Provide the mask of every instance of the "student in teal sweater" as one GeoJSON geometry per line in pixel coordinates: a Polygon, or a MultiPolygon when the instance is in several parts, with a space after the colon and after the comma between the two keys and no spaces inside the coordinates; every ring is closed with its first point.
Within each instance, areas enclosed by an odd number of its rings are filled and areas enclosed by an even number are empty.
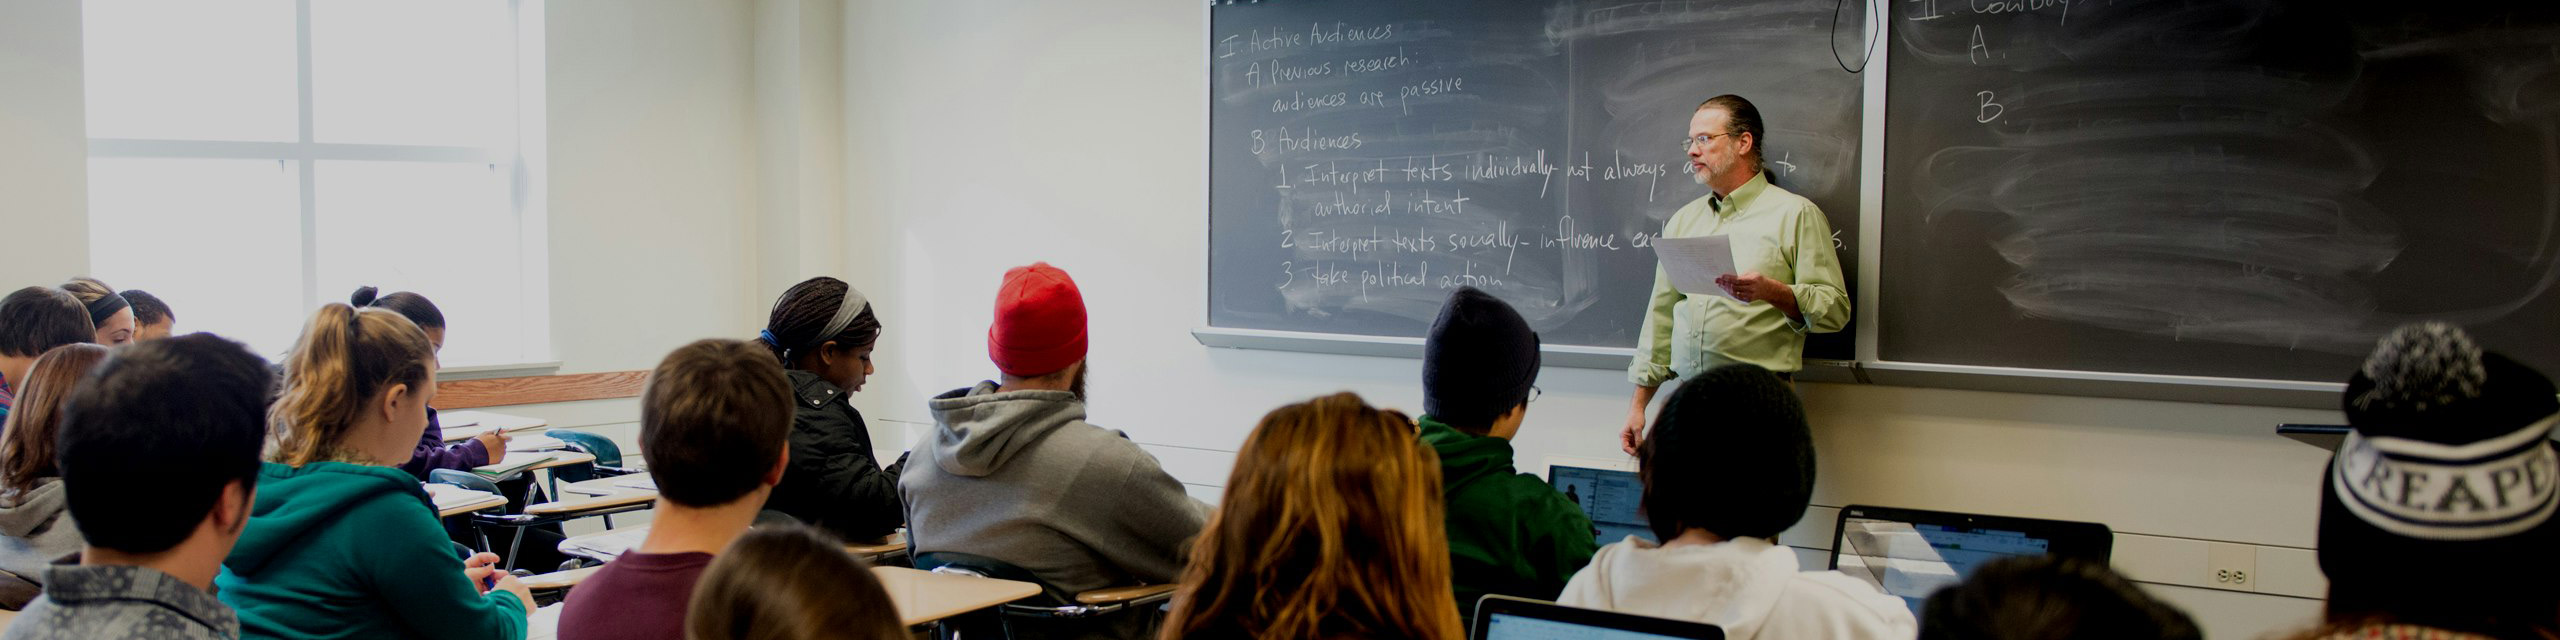
{"type": "Polygon", "coordinates": [[[251,519],[216,581],[221,600],[239,612],[243,638],[407,638],[517,640],[525,637],[532,600],[524,585],[496,570],[494,554],[458,557],[416,479],[395,467],[408,459],[426,423],[426,405],[435,396],[434,355],[424,332],[396,312],[331,303],[316,313],[288,360],[286,390],[271,412],[280,429],[276,449],[261,471],[251,519]]]}
{"type": "Polygon", "coordinates": [[[1419,421],[1422,439],[1436,450],[1444,478],[1446,529],[1456,598],[1462,617],[1470,618],[1479,598],[1489,593],[1551,601],[1596,552],[1596,534],[1582,509],[1537,476],[1518,472],[1511,442],[1523,423],[1540,365],[1539,340],[1523,318],[1504,301],[1473,287],[1462,287],[1449,298],[1427,337],[1424,364],[1425,414],[1419,421]]]}

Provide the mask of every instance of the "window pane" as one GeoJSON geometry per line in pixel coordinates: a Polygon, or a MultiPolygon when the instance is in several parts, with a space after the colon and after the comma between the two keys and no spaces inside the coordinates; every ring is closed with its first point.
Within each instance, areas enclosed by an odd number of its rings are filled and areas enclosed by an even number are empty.
{"type": "Polygon", "coordinates": [[[290,0],[87,0],[83,5],[87,130],[91,137],[208,140],[291,141],[298,137],[295,3],[290,0]]]}
{"type": "Polygon", "coordinates": [[[147,290],[171,304],[178,333],[211,332],[242,341],[273,359],[288,349],[305,319],[302,314],[298,168],[272,160],[127,159],[91,159],[88,177],[92,274],[114,286],[147,290]]]}
{"type": "Polygon", "coordinates": [[[438,0],[431,2],[365,2],[353,0],[317,0],[312,3],[315,139],[324,142],[502,147],[512,144],[514,85],[512,19],[505,0],[438,0]]]}
{"type": "Polygon", "coordinates": [[[447,366],[524,362],[540,355],[526,353],[527,333],[548,328],[528,327],[524,310],[520,236],[508,194],[508,167],[482,164],[342,161],[321,161],[315,173],[320,299],[343,301],[357,286],[378,286],[385,293],[413,290],[435,302],[449,322],[442,362],[447,366]]]}

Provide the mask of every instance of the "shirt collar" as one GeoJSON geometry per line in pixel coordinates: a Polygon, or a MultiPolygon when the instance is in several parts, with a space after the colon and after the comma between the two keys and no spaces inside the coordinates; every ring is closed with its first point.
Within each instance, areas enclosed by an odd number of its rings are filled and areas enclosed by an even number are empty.
{"type": "Polygon", "coordinates": [[[825,407],[829,402],[839,400],[846,394],[844,390],[814,373],[796,369],[786,370],[787,375],[794,384],[795,395],[805,404],[812,408],[825,407]]]}
{"type": "Polygon", "coordinates": [[[240,627],[236,612],[209,593],[157,569],[128,566],[55,565],[45,569],[45,596],[58,604],[72,606],[88,603],[120,602],[156,605],[190,619],[227,637],[236,637],[240,627]]]}
{"type": "Polygon", "coordinates": [[[1712,212],[1722,213],[1745,206],[1769,186],[1765,172],[1756,172],[1750,179],[1730,193],[1719,196],[1711,194],[1709,203],[1712,212]]]}

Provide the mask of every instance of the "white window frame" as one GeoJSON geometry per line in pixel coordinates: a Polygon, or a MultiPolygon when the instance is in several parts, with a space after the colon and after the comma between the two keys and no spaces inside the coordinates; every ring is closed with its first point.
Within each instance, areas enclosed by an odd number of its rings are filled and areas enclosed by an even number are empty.
{"type": "Polygon", "coordinates": [[[515,131],[513,148],[378,144],[324,143],[314,136],[312,0],[296,0],[297,136],[296,142],[171,140],[90,137],[89,158],[247,159],[284,161],[298,168],[302,310],[320,306],[317,234],[316,161],[328,160],[470,163],[505,169],[510,181],[510,204],[517,223],[518,271],[523,276],[522,324],[527,352],[517,356],[518,362],[473,363],[441,370],[447,380],[545,373],[558,369],[551,337],[547,216],[546,78],[544,68],[544,0],[508,0],[514,34],[515,131]]]}

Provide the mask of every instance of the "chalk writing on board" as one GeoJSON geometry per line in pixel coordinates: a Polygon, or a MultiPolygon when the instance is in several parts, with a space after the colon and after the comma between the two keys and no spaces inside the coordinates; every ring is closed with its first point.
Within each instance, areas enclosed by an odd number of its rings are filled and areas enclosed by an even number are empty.
{"type": "Polygon", "coordinates": [[[1698,101],[1720,93],[1746,93],[1776,114],[1770,133],[1786,141],[1770,159],[1772,173],[1846,215],[1854,215],[1858,80],[1835,69],[1829,49],[1835,3],[1825,0],[1720,0],[1712,2],[1565,0],[1549,3],[1439,3],[1396,0],[1297,0],[1213,8],[1210,40],[1212,325],[1418,336],[1452,287],[1479,286],[1509,301],[1554,344],[1628,345],[1654,270],[1648,245],[1674,211],[1704,195],[1682,154],[1670,146],[1698,101]]]}

